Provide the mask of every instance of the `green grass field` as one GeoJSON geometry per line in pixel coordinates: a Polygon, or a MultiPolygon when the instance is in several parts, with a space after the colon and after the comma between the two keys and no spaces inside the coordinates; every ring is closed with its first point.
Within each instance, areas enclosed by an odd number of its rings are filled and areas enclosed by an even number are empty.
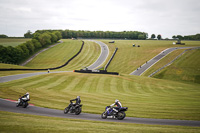
{"type": "MultiPolygon", "coordinates": [[[[131,117],[154,118],[188,120],[200,120],[200,90],[199,92],[200,84],[194,83],[195,79],[199,80],[199,50],[189,52],[185,54],[172,65],[159,73],[156,78],[149,78],[145,77],[150,73],[169,61],[183,51],[178,50],[170,54],[150,69],[142,76],[130,76],[128,74],[163,50],[170,47],[180,47],[180,45],[172,45],[172,41],[153,41],[147,40],[143,41],[137,40],[118,40],[113,44],[109,44],[107,40],[100,40],[108,45],[110,51],[109,58],[117,46],[119,49],[107,71],[115,71],[120,73],[120,76],[108,75],[83,74],[79,73],[62,73],[41,75],[4,83],[0,83],[0,97],[17,100],[19,95],[29,92],[31,98],[30,102],[38,106],[63,110],[69,104],[69,100],[80,94],[83,105],[83,112],[101,114],[104,110],[105,106],[110,105],[116,98],[121,101],[123,106],[128,106],[127,116],[131,117]],[[140,45],[142,47],[132,47],[132,44],[140,45]]],[[[65,119],[12,113],[4,112],[0,112],[0,128],[2,132],[15,131],[20,132],[28,126],[31,132],[75,132],[79,131],[92,132],[177,132],[200,132],[199,128],[175,126],[163,126],[116,123],[98,122],[90,121],[65,119]],[[23,123],[25,126],[19,127],[19,123],[23,123]],[[80,123],[80,127],[76,125],[80,123]]],[[[77,40],[64,40],[64,43],[52,48],[40,55],[31,62],[25,67],[33,68],[44,67],[44,68],[53,66],[56,64],[64,64],[65,60],[77,53],[70,48],[76,48],[77,52],[80,48],[82,42],[77,40]],[[50,56],[52,60],[48,60],[50,56]]],[[[85,45],[81,53],[65,67],[58,70],[69,70],[80,69],[93,63],[98,57],[100,53],[100,49],[99,45],[89,41],[85,41],[85,45]]],[[[188,46],[200,46],[200,41],[182,41],[188,46]]],[[[0,76],[16,74],[25,72],[19,71],[13,72],[1,72],[0,76]]],[[[0,67],[20,67],[18,66],[0,64],[0,67]]]]}
{"type": "Polygon", "coordinates": [[[135,76],[124,75],[120,76],[104,75],[83,74],[77,73],[60,73],[56,74],[49,74],[27,78],[0,84],[0,97],[12,99],[17,100],[19,95],[21,95],[27,91],[31,94],[31,102],[37,106],[52,108],[63,110],[68,104],[70,99],[74,98],[78,95],[80,95],[84,104],[83,108],[83,112],[101,114],[104,110],[105,106],[109,105],[113,103],[115,99],[119,99],[122,102],[123,106],[128,106],[127,116],[133,117],[156,118],[172,119],[193,120],[200,120],[200,101],[199,103],[200,94],[199,90],[200,86],[199,84],[191,85],[193,84],[187,84],[164,80],[135,76]]]}
{"type": "Polygon", "coordinates": [[[48,133],[58,133],[62,132],[73,133],[77,132],[86,133],[117,133],[115,132],[122,133],[139,133],[143,132],[154,133],[159,133],[161,132],[166,133],[170,132],[171,133],[196,133],[200,132],[200,128],[198,127],[194,127],[172,126],[150,125],[134,124],[122,123],[106,122],[102,122],[83,120],[76,120],[63,118],[59,118],[40,116],[22,114],[16,113],[12,113],[0,111],[0,132],[4,132],[8,133],[11,132],[28,132],[33,133],[37,132],[48,133]]]}
{"type": "Polygon", "coordinates": [[[200,84],[200,60],[199,62],[200,56],[200,49],[196,50],[194,50],[188,51],[177,60],[171,65],[161,71],[154,76],[156,78],[172,80],[176,81],[187,82],[196,83],[200,84]]]}
{"type": "MultiPolygon", "coordinates": [[[[108,71],[115,71],[120,73],[129,74],[136,69],[141,65],[142,65],[147,61],[151,59],[158,54],[163,50],[170,47],[182,47],[182,45],[172,45],[173,41],[169,41],[147,40],[116,40],[114,44],[109,44],[109,40],[102,40],[102,42],[106,43],[109,47],[110,48],[111,46],[112,45],[112,48],[110,49],[115,49],[113,47],[117,47],[119,48],[113,60],[108,68],[108,71]],[[142,47],[132,47],[132,44],[140,45],[142,47]]],[[[182,42],[187,44],[183,46],[200,46],[200,41],[182,41],[182,42]]]]}
{"type": "Polygon", "coordinates": [[[6,38],[0,38],[0,45],[7,46],[13,46],[14,47],[27,41],[31,39],[24,39],[26,38],[22,39],[18,39],[6,38]]]}
{"type": "Polygon", "coordinates": [[[62,65],[66,62],[72,57],[80,50],[82,43],[80,40],[63,40],[63,43],[57,45],[49,49],[48,50],[41,53],[32,60],[27,64],[24,66],[31,68],[43,68],[56,67],[62,65]]]}

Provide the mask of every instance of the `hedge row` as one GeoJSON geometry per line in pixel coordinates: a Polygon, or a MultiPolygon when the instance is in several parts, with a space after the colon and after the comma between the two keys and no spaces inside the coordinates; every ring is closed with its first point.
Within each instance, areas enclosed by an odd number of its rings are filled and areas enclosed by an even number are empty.
{"type": "Polygon", "coordinates": [[[31,55],[35,53],[37,51],[43,47],[47,47],[45,46],[48,45],[52,44],[56,42],[62,38],[61,33],[59,31],[56,31],[52,32],[45,32],[41,34],[39,33],[34,33],[32,39],[26,42],[15,47],[9,46],[7,47],[0,45],[0,62],[6,63],[17,64],[18,64],[26,59],[31,55]]]}

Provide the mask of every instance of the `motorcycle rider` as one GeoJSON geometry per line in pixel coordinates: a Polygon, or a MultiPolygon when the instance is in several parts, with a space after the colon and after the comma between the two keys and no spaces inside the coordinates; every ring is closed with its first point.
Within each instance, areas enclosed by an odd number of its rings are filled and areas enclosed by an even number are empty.
{"type": "Polygon", "coordinates": [[[110,109],[114,108],[112,109],[116,112],[118,112],[119,108],[123,107],[122,106],[121,102],[117,99],[114,101],[116,102],[110,105],[111,108],[110,109]],[[112,107],[115,106],[116,105],[116,107],[112,107]]]}
{"type": "Polygon", "coordinates": [[[73,103],[71,106],[75,107],[73,106],[78,105],[82,102],[81,101],[80,96],[76,96],[78,97],[75,99],[70,100],[71,103],[73,103]],[[71,102],[73,101],[76,101],[76,103],[71,102]]]}
{"type": "Polygon", "coordinates": [[[29,92],[28,92],[23,96],[21,98],[21,95],[19,99],[20,101],[19,100],[20,104],[22,101],[26,101],[25,102],[30,100],[29,92]]]}
{"type": "Polygon", "coordinates": [[[30,99],[29,92],[28,92],[23,96],[20,98],[25,101],[29,101],[30,99]]]}

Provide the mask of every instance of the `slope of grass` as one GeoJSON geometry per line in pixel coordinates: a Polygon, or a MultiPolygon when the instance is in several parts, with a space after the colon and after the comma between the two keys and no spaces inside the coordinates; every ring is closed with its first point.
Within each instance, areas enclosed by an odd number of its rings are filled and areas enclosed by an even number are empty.
{"type": "Polygon", "coordinates": [[[3,132],[31,132],[54,133],[58,132],[58,133],[62,132],[73,133],[78,132],[85,133],[83,132],[91,133],[89,132],[107,133],[107,132],[112,133],[116,133],[116,132],[120,133],[145,132],[151,133],[161,132],[181,133],[196,132],[194,133],[200,132],[200,128],[198,127],[194,127],[172,126],[150,125],[134,124],[122,123],[106,122],[102,122],[83,120],[76,120],[63,118],[59,118],[40,116],[31,115],[15,113],[12,113],[0,111],[0,131],[3,132]]]}
{"type": "Polygon", "coordinates": [[[200,49],[196,50],[194,50],[188,51],[172,64],[161,71],[154,76],[156,78],[172,80],[176,81],[187,82],[197,83],[200,84],[200,60],[199,62],[200,54],[200,49]]]}
{"type": "Polygon", "coordinates": [[[88,66],[92,65],[98,58],[100,54],[101,50],[100,46],[97,44],[91,41],[88,41],[84,40],[85,43],[83,48],[80,54],[75,58],[66,66],[58,70],[74,70],[81,69],[88,66]]]}
{"type": "Polygon", "coordinates": [[[0,38],[0,45],[7,46],[13,46],[14,47],[27,41],[31,39],[24,39],[26,38],[22,39],[18,39],[8,38],[0,38]]]}
{"type": "Polygon", "coordinates": [[[54,108],[63,110],[68,104],[70,99],[74,98],[78,95],[81,95],[82,103],[84,104],[83,109],[84,112],[100,114],[104,111],[105,106],[109,105],[114,102],[115,99],[119,99],[122,103],[123,106],[128,106],[127,116],[134,117],[156,118],[173,119],[200,120],[200,103],[199,101],[200,97],[199,84],[187,84],[164,80],[135,76],[123,75],[125,76],[101,75],[86,74],[74,73],[59,73],[55,74],[49,74],[22,79],[4,83],[0,83],[0,97],[12,99],[17,100],[18,96],[29,91],[31,99],[31,103],[36,105],[50,108],[54,108]]]}
{"type": "Polygon", "coordinates": [[[63,43],[62,43],[51,48],[46,51],[45,51],[41,53],[32,60],[27,64],[26,65],[27,67],[34,68],[43,68],[56,67],[62,65],[73,56],[79,51],[82,44],[82,41],[78,40],[63,40],[63,43]]]}
{"type": "MultiPolygon", "coordinates": [[[[129,74],[147,61],[151,59],[158,54],[163,50],[170,47],[182,47],[182,45],[172,45],[173,41],[169,41],[147,40],[116,40],[114,44],[108,44],[109,40],[103,40],[103,42],[109,45],[114,45],[114,46],[119,48],[113,60],[108,68],[108,71],[116,71],[120,73],[129,74]],[[132,47],[132,44],[140,45],[140,47],[132,47]]],[[[184,41],[182,42],[187,44],[183,46],[200,46],[200,41],[184,41]]]]}

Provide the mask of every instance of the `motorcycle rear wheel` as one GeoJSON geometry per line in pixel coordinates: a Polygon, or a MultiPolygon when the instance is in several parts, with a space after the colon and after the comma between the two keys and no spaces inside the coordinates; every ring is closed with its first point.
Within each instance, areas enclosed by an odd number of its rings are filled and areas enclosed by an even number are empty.
{"type": "Polygon", "coordinates": [[[75,115],[79,115],[81,113],[82,109],[79,107],[75,109],[75,115]]]}
{"type": "Polygon", "coordinates": [[[105,112],[104,111],[101,115],[102,120],[103,119],[106,119],[107,117],[107,113],[105,112]]]}
{"type": "Polygon", "coordinates": [[[117,117],[115,117],[119,120],[123,120],[124,119],[126,115],[125,112],[118,112],[117,117]]]}
{"type": "Polygon", "coordinates": [[[26,108],[28,105],[28,103],[26,102],[23,103],[23,108],[26,108]]]}

